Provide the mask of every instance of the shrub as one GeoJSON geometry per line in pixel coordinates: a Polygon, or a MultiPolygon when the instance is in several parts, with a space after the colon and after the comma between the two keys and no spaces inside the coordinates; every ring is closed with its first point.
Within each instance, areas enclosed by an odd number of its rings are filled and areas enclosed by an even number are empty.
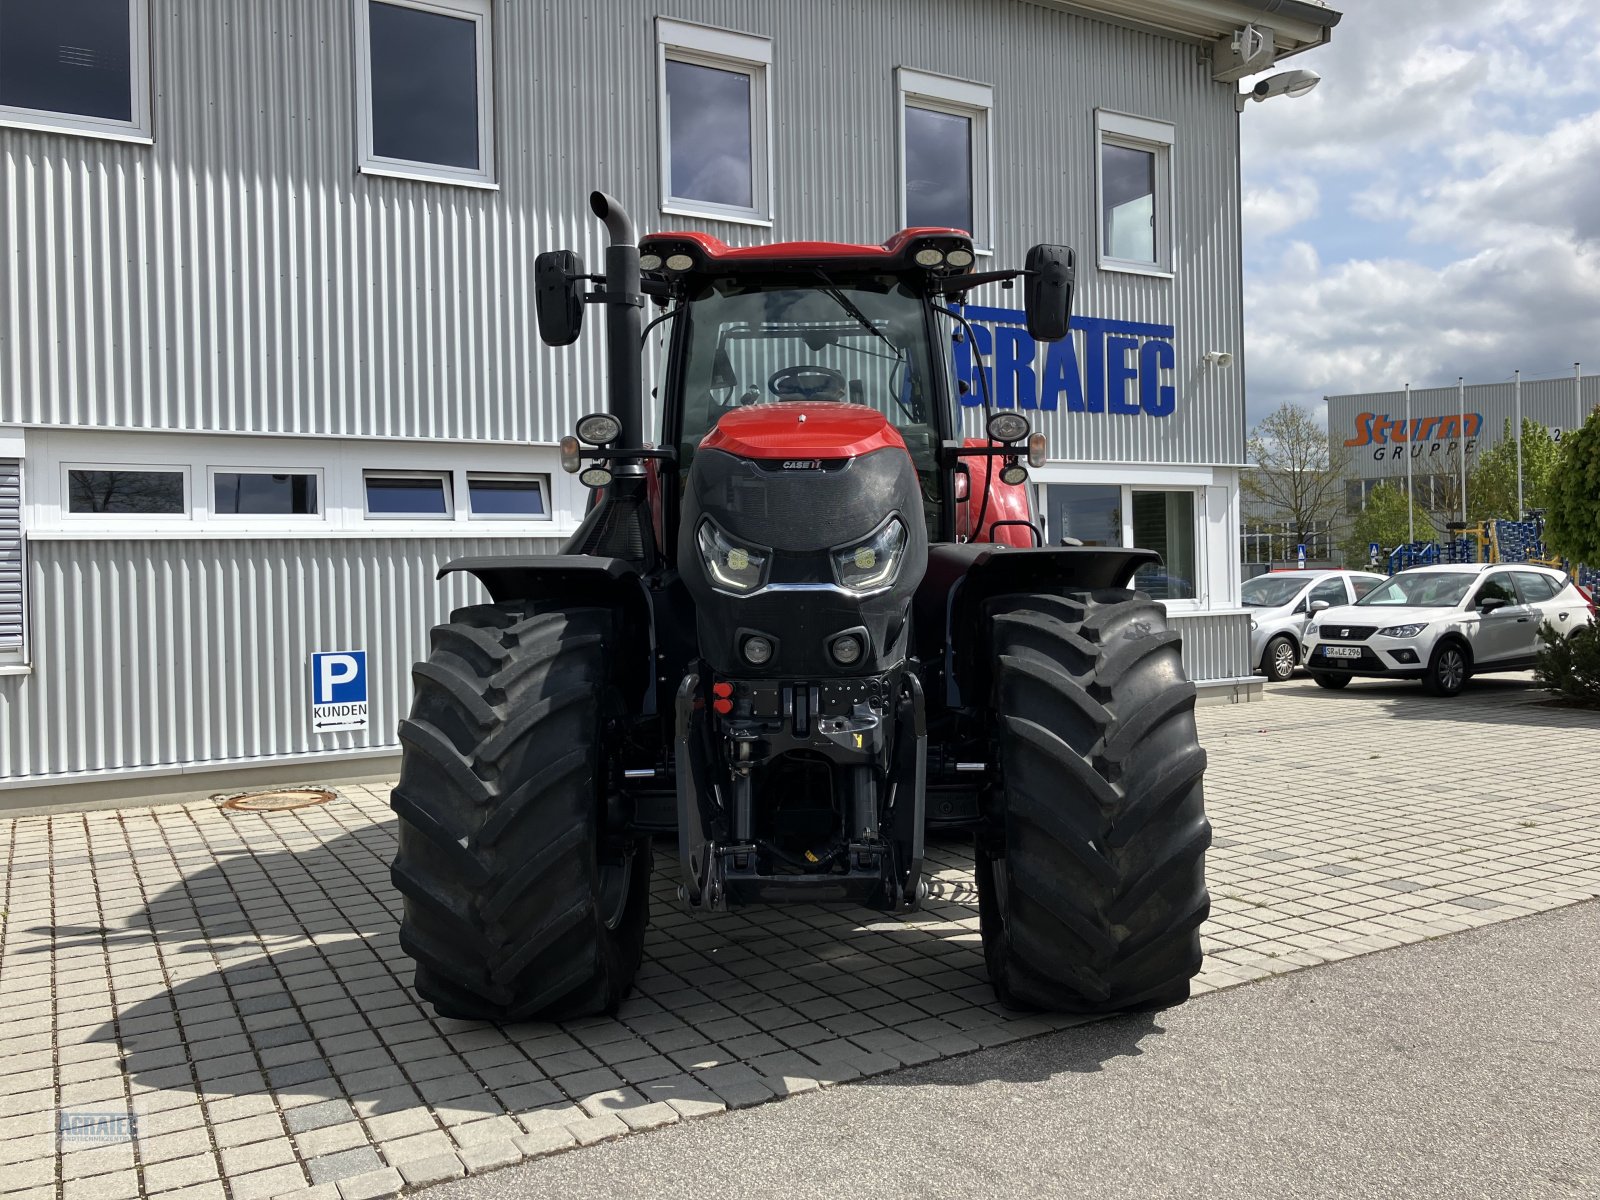
{"type": "Polygon", "coordinates": [[[1589,625],[1566,637],[1547,627],[1540,630],[1540,638],[1543,644],[1538,653],[1535,671],[1541,683],[1570,701],[1587,706],[1600,707],[1600,627],[1589,625]]]}

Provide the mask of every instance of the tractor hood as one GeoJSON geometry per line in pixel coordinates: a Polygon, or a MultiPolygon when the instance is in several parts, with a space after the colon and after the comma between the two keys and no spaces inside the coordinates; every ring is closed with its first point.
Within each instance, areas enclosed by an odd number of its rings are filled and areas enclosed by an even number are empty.
{"type": "Polygon", "coordinates": [[[725,414],[694,455],[685,492],[678,556],[680,573],[695,600],[702,653],[725,676],[799,679],[882,673],[905,656],[904,638],[910,601],[927,568],[927,533],[916,469],[902,441],[880,412],[857,405],[799,402],[751,406],[725,414]],[[864,641],[866,653],[842,666],[829,652],[834,640],[852,630],[864,641]],[[775,647],[769,659],[752,663],[741,649],[753,634],[775,647]]]}

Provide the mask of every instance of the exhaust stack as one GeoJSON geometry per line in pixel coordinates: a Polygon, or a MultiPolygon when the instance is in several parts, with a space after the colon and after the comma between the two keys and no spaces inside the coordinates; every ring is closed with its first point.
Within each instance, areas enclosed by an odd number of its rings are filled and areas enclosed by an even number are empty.
{"type": "MultiPolygon", "coordinates": [[[[604,302],[607,310],[607,337],[606,354],[609,410],[622,425],[618,444],[629,449],[644,445],[643,408],[642,348],[644,296],[642,292],[636,231],[633,222],[616,198],[596,189],[588,198],[594,215],[604,223],[610,239],[604,255],[604,302]]],[[[644,474],[640,459],[615,460],[610,466],[617,476],[644,474]]]]}

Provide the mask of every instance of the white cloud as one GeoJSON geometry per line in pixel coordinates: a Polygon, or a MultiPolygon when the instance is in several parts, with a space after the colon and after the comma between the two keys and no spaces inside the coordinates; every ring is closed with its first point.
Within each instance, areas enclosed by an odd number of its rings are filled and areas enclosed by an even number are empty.
{"type": "Polygon", "coordinates": [[[1348,0],[1332,46],[1304,60],[1324,74],[1324,85],[1305,99],[1251,105],[1244,116],[1247,346],[1251,412],[1256,418],[1286,400],[1313,404],[1325,394],[1448,382],[1505,378],[1516,368],[1537,373],[1568,366],[1588,350],[1600,372],[1600,54],[1573,50],[1594,46],[1588,0],[1348,0]]]}
{"type": "Polygon", "coordinates": [[[1316,183],[1306,175],[1287,180],[1278,187],[1264,186],[1246,187],[1243,194],[1243,216],[1245,225],[1259,236],[1271,236],[1285,232],[1316,216],[1319,206],[1320,193],[1316,183]]]}

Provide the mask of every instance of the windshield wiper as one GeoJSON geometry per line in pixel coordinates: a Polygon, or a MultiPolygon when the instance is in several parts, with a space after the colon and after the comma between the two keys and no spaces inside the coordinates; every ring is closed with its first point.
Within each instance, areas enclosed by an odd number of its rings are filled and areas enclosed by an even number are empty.
{"type": "MultiPolygon", "coordinates": [[[[887,346],[892,353],[897,371],[906,367],[905,351],[888,338],[838,286],[819,267],[814,271],[824,285],[820,290],[832,299],[866,330],[887,346]]],[[[891,397],[909,421],[917,422],[919,418],[891,388],[891,397]]]]}

